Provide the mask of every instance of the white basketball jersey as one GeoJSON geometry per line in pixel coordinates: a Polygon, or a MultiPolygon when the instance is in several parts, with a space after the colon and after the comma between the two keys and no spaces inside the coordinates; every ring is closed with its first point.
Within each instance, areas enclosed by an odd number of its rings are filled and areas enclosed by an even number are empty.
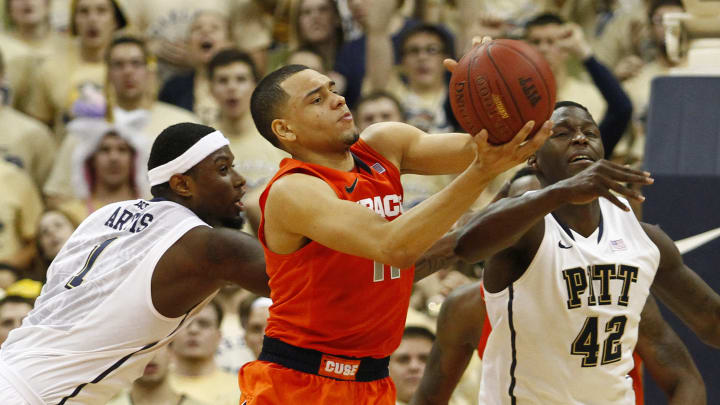
{"type": "Polygon", "coordinates": [[[178,318],[166,318],[155,310],[151,297],[151,278],[156,264],[168,248],[190,229],[208,225],[187,208],[166,200],[134,200],[111,204],[95,212],[82,223],[65,244],[48,270],[48,278],[35,307],[24,320],[21,327],[12,331],[0,351],[0,378],[7,379],[30,404],[105,404],[115,394],[141,376],[154,351],[165,344],[185,323],[213,297],[208,298],[186,315],[178,318]]]}
{"type": "Polygon", "coordinates": [[[633,367],[633,351],[637,340],[640,317],[659,263],[659,250],[646,234],[632,212],[625,212],[601,197],[599,201],[602,215],[600,225],[593,234],[586,238],[558,222],[552,214],[544,216],[545,234],[537,252],[524,274],[509,287],[498,293],[485,292],[487,312],[492,328],[484,354],[479,403],[483,405],[512,404],[604,405],[613,404],[634,405],[635,398],[629,373],[633,367]]]}

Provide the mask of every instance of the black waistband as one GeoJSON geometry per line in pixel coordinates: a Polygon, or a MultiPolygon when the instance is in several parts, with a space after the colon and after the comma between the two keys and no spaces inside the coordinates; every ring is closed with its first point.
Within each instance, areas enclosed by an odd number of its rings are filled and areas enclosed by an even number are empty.
{"type": "Polygon", "coordinates": [[[367,357],[359,358],[327,354],[314,350],[294,346],[272,337],[264,336],[262,350],[259,356],[258,360],[276,363],[288,368],[307,373],[322,376],[328,378],[340,380],[351,380],[364,382],[378,380],[389,376],[388,366],[389,362],[389,357],[379,359],[367,357]],[[323,361],[323,358],[334,358],[342,360],[346,360],[350,363],[359,363],[353,378],[335,378],[327,374],[321,373],[321,366],[324,366],[323,361]]]}

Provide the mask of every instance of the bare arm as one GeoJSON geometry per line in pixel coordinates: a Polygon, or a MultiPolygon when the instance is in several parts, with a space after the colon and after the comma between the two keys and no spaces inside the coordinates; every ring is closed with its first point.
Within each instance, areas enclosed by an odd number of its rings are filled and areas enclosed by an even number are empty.
{"type": "Polygon", "coordinates": [[[456,174],[465,170],[475,157],[477,148],[471,135],[463,133],[428,134],[419,129],[407,124],[396,122],[385,122],[371,125],[362,133],[363,140],[374,149],[397,165],[403,174],[409,173],[430,175],[447,174],[456,174]]]}
{"type": "Polygon", "coordinates": [[[457,232],[449,232],[435,243],[421,258],[415,264],[414,281],[417,282],[434,273],[440,270],[447,269],[453,266],[456,270],[461,266],[473,266],[463,261],[454,253],[454,249],[457,238],[457,232]]]}
{"type": "Polygon", "coordinates": [[[642,225],[646,233],[659,249],[661,258],[657,273],[652,288],[653,293],[693,330],[695,334],[707,344],[720,349],[720,296],[693,271],[685,265],[677,248],[673,242],[659,227],[643,223],[642,225]]]}
{"type": "Polygon", "coordinates": [[[640,194],[623,186],[621,182],[648,184],[652,182],[648,173],[626,167],[604,160],[600,160],[574,176],[546,187],[538,191],[515,198],[502,199],[482,211],[462,229],[455,252],[463,259],[470,262],[475,262],[488,257],[506,248],[515,246],[533,249],[540,243],[543,231],[543,224],[541,220],[544,216],[565,204],[587,204],[600,197],[604,197],[625,210],[629,209],[616,198],[609,190],[615,191],[630,198],[642,201],[640,194]]]}
{"type": "Polygon", "coordinates": [[[269,297],[268,277],[265,271],[264,252],[258,241],[248,234],[235,230],[200,226],[192,229],[185,234],[170,248],[165,253],[154,268],[151,286],[153,304],[160,313],[168,317],[180,316],[188,311],[217,289],[228,283],[234,283],[257,294],[269,297]]]}
{"type": "Polygon", "coordinates": [[[367,26],[366,35],[367,40],[366,55],[366,73],[372,90],[380,90],[385,89],[392,74],[395,59],[393,47],[391,39],[390,22],[396,10],[396,0],[371,0],[368,6],[367,26]]]}
{"type": "Polygon", "coordinates": [[[422,380],[415,394],[410,402],[411,405],[446,405],[465,370],[473,354],[479,343],[486,314],[485,306],[481,294],[480,283],[474,283],[459,288],[451,293],[444,302],[437,322],[437,336],[427,362],[422,380]]]}
{"type": "Polygon", "coordinates": [[[273,233],[273,238],[268,237],[268,246],[277,253],[288,253],[299,249],[301,238],[312,240],[337,251],[368,258],[386,264],[402,268],[410,267],[435,241],[439,239],[470,206],[476,199],[487,183],[498,173],[521,161],[540,146],[548,134],[549,129],[520,146],[532,126],[528,125],[510,143],[497,147],[489,146],[485,133],[475,138],[478,151],[475,161],[447,187],[391,222],[362,206],[353,202],[339,199],[330,186],[318,178],[303,174],[291,174],[276,181],[270,191],[266,205],[266,237],[273,233]],[[294,215],[274,215],[281,212],[292,212],[294,215]],[[332,213],[332,219],[328,221],[328,213],[332,213]],[[296,242],[292,241],[294,235],[296,242]]]}
{"type": "Polygon", "coordinates": [[[703,380],[684,344],[662,317],[654,297],[649,296],[642,313],[636,349],[654,380],[668,396],[668,405],[706,405],[706,392],[703,380]]]}

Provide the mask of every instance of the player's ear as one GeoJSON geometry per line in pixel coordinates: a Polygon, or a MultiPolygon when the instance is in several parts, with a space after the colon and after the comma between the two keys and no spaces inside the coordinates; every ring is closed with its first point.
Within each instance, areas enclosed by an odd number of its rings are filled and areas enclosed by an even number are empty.
{"type": "Polygon", "coordinates": [[[169,181],[170,188],[177,194],[182,197],[192,197],[192,192],[190,184],[191,177],[183,174],[174,174],[169,181]]]}
{"type": "Polygon", "coordinates": [[[281,119],[276,119],[272,121],[271,126],[272,131],[274,132],[278,139],[291,142],[295,140],[296,136],[287,120],[281,119]]]}

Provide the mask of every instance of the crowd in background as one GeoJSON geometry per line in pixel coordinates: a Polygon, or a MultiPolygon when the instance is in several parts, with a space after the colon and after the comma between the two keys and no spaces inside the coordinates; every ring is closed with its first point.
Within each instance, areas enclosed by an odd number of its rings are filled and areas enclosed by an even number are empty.
{"type": "MultiPolygon", "coordinates": [[[[47,268],[77,225],[95,210],[111,202],[149,197],[146,168],[150,145],[163,128],[178,122],[200,122],[221,130],[229,140],[237,169],[247,180],[247,204],[250,208],[286,154],[263,139],[253,124],[249,106],[252,89],[265,74],[284,64],[302,63],[331,77],[351,108],[359,130],[380,121],[404,121],[430,133],[461,131],[451,112],[448,96],[449,75],[441,61],[462,56],[470,47],[472,36],[520,39],[534,45],[548,61],[556,79],[558,100],[572,100],[587,106],[601,128],[607,158],[636,166],[642,165],[650,81],[683,62],[671,61],[666,54],[662,18],[665,13],[683,11],[680,0],[155,0],[0,0],[0,182],[5,190],[0,195],[0,296],[0,344],[29,310],[42,285],[47,268]]],[[[130,391],[115,399],[112,404],[151,403],[160,398],[178,398],[184,404],[238,404],[236,370],[258,355],[270,300],[228,287],[192,323],[166,351],[161,351],[130,391]]],[[[453,288],[481,277],[482,267],[443,270],[416,285],[404,339],[391,361],[390,373],[398,387],[398,402],[407,402],[419,380],[433,339],[434,321],[443,299],[453,288]]],[[[448,185],[450,177],[403,175],[406,210],[448,185]]],[[[456,404],[474,403],[477,393],[478,366],[471,366],[454,398],[456,404]]],[[[514,170],[498,178],[477,202],[477,209],[491,201],[514,170]]],[[[257,220],[249,217],[244,230],[255,232],[257,220]]]]}

